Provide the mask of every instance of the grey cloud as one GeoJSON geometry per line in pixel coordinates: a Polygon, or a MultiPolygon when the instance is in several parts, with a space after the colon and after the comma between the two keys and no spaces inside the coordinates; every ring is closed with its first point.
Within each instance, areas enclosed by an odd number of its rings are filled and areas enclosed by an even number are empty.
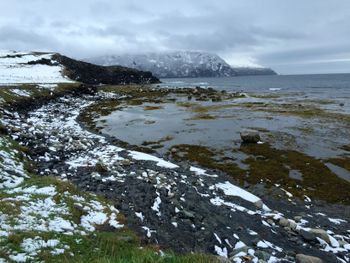
{"type": "MultiPolygon", "coordinates": [[[[128,53],[183,49],[199,50],[221,54],[228,59],[245,56],[256,63],[274,67],[278,71],[284,73],[324,71],[328,68],[330,72],[336,70],[343,72],[349,70],[350,48],[350,1],[344,0],[268,0],[264,1],[256,0],[224,0],[220,1],[204,0],[190,0],[164,1],[158,0],[140,1],[130,0],[59,0],[35,0],[31,1],[19,0],[1,0],[0,5],[0,49],[17,49],[54,50],[74,57],[81,58],[112,53],[128,53]]],[[[234,58],[228,62],[235,63],[234,58]]]]}
{"type": "Polygon", "coordinates": [[[36,49],[39,45],[43,49],[48,50],[54,45],[56,41],[54,37],[52,36],[49,37],[32,31],[15,28],[11,26],[4,26],[0,28],[0,40],[1,38],[0,47],[3,49],[17,50],[15,49],[24,50],[28,50],[33,48],[36,49]]]}

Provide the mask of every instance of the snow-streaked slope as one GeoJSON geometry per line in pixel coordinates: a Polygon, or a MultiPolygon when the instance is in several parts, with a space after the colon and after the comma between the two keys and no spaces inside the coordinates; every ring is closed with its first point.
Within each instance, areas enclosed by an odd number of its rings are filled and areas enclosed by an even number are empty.
{"type": "Polygon", "coordinates": [[[53,53],[40,53],[22,52],[4,51],[0,51],[0,84],[10,85],[13,84],[40,83],[67,83],[72,81],[63,75],[64,67],[52,59],[53,53]],[[40,61],[45,61],[45,63],[40,63],[40,61]]]}
{"type": "Polygon", "coordinates": [[[257,68],[247,67],[231,67],[227,62],[217,55],[203,52],[185,51],[180,51],[176,52],[151,53],[139,54],[109,55],[87,59],[86,61],[96,64],[105,66],[118,65],[134,68],[139,70],[150,71],[156,76],[160,78],[167,78],[196,77],[230,77],[240,75],[260,75],[275,74],[275,72],[269,69],[261,67],[257,68]]]}
{"type": "Polygon", "coordinates": [[[99,57],[88,59],[89,62],[105,66],[114,65],[120,65],[135,68],[141,70],[151,71],[155,75],[162,78],[169,77],[202,77],[206,76],[209,77],[225,77],[236,75],[232,69],[223,59],[216,55],[207,53],[197,52],[182,51],[180,52],[156,53],[151,53],[132,55],[134,54],[116,55],[99,57]]]}

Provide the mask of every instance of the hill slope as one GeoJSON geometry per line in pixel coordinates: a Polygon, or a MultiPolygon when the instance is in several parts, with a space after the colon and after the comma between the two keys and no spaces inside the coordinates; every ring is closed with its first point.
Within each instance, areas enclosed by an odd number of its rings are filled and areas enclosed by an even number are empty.
{"type": "Polygon", "coordinates": [[[144,72],[133,69],[118,66],[114,67],[109,67],[99,66],[69,58],[56,53],[22,52],[2,51],[0,54],[0,84],[4,84],[9,85],[14,84],[37,83],[68,83],[77,81],[89,84],[114,84],[147,83],[156,83],[160,81],[149,72],[144,72]]]}

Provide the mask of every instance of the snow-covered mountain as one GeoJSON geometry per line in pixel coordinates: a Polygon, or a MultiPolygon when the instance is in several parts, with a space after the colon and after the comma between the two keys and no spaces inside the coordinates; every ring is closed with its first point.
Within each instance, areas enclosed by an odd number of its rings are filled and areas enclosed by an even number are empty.
{"type": "Polygon", "coordinates": [[[88,62],[104,66],[119,65],[134,68],[139,70],[150,71],[156,76],[160,78],[202,77],[227,77],[241,75],[250,75],[277,74],[273,71],[265,68],[238,68],[232,67],[224,60],[216,54],[190,51],[180,51],[178,52],[148,53],[142,54],[109,55],[87,59],[88,62]]]}

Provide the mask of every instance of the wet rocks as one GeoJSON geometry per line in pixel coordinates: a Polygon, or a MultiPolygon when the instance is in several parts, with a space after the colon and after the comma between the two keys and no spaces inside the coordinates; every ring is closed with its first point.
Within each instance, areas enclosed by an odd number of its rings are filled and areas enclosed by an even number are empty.
{"type": "Polygon", "coordinates": [[[306,255],[302,254],[297,254],[295,259],[297,263],[323,263],[323,262],[320,258],[306,255]]]}
{"type": "Polygon", "coordinates": [[[244,143],[258,143],[260,140],[260,136],[258,131],[250,129],[245,129],[240,132],[240,134],[241,138],[244,143]]]}

